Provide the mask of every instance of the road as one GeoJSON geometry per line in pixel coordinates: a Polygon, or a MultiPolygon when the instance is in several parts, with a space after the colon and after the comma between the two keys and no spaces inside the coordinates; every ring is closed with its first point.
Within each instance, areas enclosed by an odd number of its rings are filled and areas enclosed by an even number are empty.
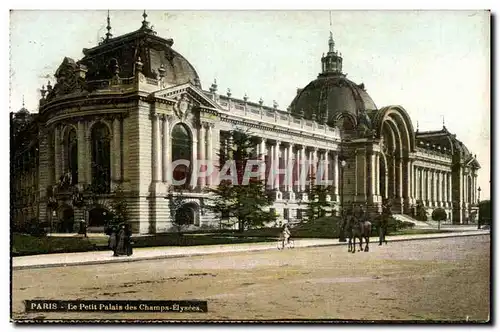
{"type": "Polygon", "coordinates": [[[370,252],[348,253],[345,246],[307,248],[224,254],[111,264],[14,270],[12,283],[13,319],[114,319],[235,320],[288,319],[439,320],[487,320],[489,316],[490,286],[490,237],[486,235],[426,240],[395,242],[383,247],[373,244],[370,252]],[[85,300],[208,300],[208,313],[25,313],[23,301],[32,299],[85,300]]]}

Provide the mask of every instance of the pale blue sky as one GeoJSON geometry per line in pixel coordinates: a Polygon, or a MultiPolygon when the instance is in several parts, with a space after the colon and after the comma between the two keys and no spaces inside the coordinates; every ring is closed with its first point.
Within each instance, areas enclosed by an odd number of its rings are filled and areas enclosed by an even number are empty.
{"type": "MultiPolygon", "coordinates": [[[[448,129],[456,134],[478,158],[482,166],[479,177],[482,198],[490,197],[490,36],[489,13],[480,11],[392,11],[332,11],[332,29],[337,48],[344,56],[343,69],[355,83],[365,83],[368,92],[379,108],[388,105],[402,105],[410,115],[416,128],[418,120],[420,130],[439,130],[442,126],[442,115],[448,129]]],[[[328,50],[329,11],[148,11],[148,19],[160,36],[174,39],[174,48],[189,60],[198,72],[204,89],[208,89],[215,77],[221,94],[229,87],[236,98],[247,93],[250,99],[256,101],[261,97],[268,106],[276,99],[280,108],[285,109],[290,103],[299,87],[303,87],[316,77],[320,70],[320,56],[328,50]]],[[[11,110],[17,111],[21,106],[23,93],[29,111],[36,110],[39,97],[39,89],[55,71],[65,56],[80,60],[82,48],[91,48],[106,32],[106,11],[13,11],[11,15],[11,110]]],[[[110,14],[113,35],[117,36],[139,28],[142,20],[141,11],[124,11],[112,10],[110,14]]]]}

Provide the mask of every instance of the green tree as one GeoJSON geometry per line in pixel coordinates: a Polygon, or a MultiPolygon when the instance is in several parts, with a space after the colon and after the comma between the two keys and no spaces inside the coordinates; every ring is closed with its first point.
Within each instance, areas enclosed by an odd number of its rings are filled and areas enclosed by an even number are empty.
{"type": "Polygon", "coordinates": [[[249,162],[256,154],[255,143],[247,132],[237,130],[230,133],[233,144],[220,153],[221,167],[221,177],[229,175],[233,181],[226,179],[221,181],[217,187],[207,190],[215,196],[207,208],[221,216],[221,223],[227,226],[231,225],[238,224],[238,230],[243,231],[247,229],[261,227],[266,223],[276,220],[276,215],[268,209],[272,202],[272,198],[266,190],[264,182],[256,177],[248,177],[247,171],[257,171],[258,165],[254,165],[251,168],[249,162]],[[226,169],[225,165],[228,160],[234,166],[226,169]]]}
{"type": "Polygon", "coordinates": [[[326,215],[326,211],[325,207],[329,206],[329,202],[326,201],[327,196],[331,191],[331,187],[314,183],[316,178],[312,177],[310,181],[313,184],[309,186],[307,191],[308,197],[308,201],[306,204],[306,212],[305,210],[307,220],[310,221],[322,217],[326,215]]]}
{"type": "Polygon", "coordinates": [[[129,220],[128,203],[126,195],[121,186],[118,186],[115,190],[115,194],[114,199],[111,200],[110,205],[112,209],[113,217],[112,222],[115,224],[127,223],[129,220]]]}
{"type": "Polygon", "coordinates": [[[174,193],[171,189],[167,197],[169,203],[169,207],[171,222],[175,229],[179,237],[181,237],[183,232],[189,225],[193,223],[192,216],[191,214],[187,213],[185,206],[186,202],[185,196],[182,192],[178,192],[174,193]]]}
{"type": "Polygon", "coordinates": [[[434,209],[431,216],[432,220],[437,221],[438,223],[438,229],[440,229],[441,223],[441,221],[445,221],[447,219],[447,215],[446,211],[442,208],[437,208],[435,209],[434,209]]]}

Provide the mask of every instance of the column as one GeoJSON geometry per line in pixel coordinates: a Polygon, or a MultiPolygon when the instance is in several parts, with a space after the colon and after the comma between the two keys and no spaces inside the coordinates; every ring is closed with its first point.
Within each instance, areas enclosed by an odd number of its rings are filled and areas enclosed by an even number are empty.
{"type": "Polygon", "coordinates": [[[168,176],[169,178],[169,170],[171,162],[170,163],[169,156],[169,152],[170,148],[169,139],[170,134],[169,125],[169,120],[167,116],[166,116],[164,117],[163,118],[163,125],[162,130],[163,128],[162,141],[162,167],[163,165],[162,174],[162,180],[166,185],[170,182],[168,176]]]}
{"type": "Polygon", "coordinates": [[[330,170],[329,155],[329,150],[325,150],[324,153],[324,163],[322,167],[323,167],[324,171],[324,185],[328,187],[329,175],[330,170]]]}
{"type": "Polygon", "coordinates": [[[276,144],[274,152],[275,154],[274,161],[275,161],[274,165],[275,179],[275,189],[278,191],[280,191],[280,185],[279,166],[279,159],[281,141],[276,141],[276,144]]]}
{"type": "MultiPolygon", "coordinates": [[[[205,125],[206,124],[202,123],[198,131],[198,138],[199,160],[203,163],[205,160],[206,150],[205,152],[206,147],[205,138],[205,125]]],[[[206,177],[204,177],[198,178],[198,171],[199,173],[201,165],[197,165],[197,168],[195,168],[196,172],[196,176],[198,179],[200,187],[203,189],[205,187],[206,183],[206,177]]]]}
{"type": "Polygon", "coordinates": [[[300,185],[301,189],[300,190],[301,192],[305,192],[306,188],[306,180],[308,173],[309,175],[308,169],[308,165],[306,165],[306,149],[305,145],[302,145],[301,156],[301,169],[299,174],[304,174],[304,176],[300,176],[300,185]]]}
{"type": "Polygon", "coordinates": [[[422,200],[423,200],[422,193],[422,180],[423,176],[422,173],[422,169],[419,167],[417,167],[417,178],[418,176],[417,183],[417,199],[422,200]]]}
{"type": "Polygon", "coordinates": [[[442,178],[441,171],[438,170],[436,174],[437,176],[436,187],[437,185],[437,198],[438,204],[436,204],[440,207],[443,206],[442,203],[443,199],[442,192],[442,187],[443,183],[442,182],[442,178]]]}
{"type": "MultiPolygon", "coordinates": [[[[278,164],[278,168],[284,169],[282,168],[287,164],[288,158],[288,148],[285,144],[283,151],[283,156],[278,164]]],[[[285,169],[286,172],[283,179],[283,183],[280,182],[281,189],[280,187],[278,187],[280,191],[283,189],[283,191],[288,192],[288,182],[286,177],[288,173],[289,172],[285,169]]]]}
{"type": "Polygon", "coordinates": [[[428,195],[429,191],[429,185],[427,182],[428,178],[427,177],[427,170],[426,168],[422,168],[422,200],[424,205],[429,205],[429,199],[428,195]]]}
{"type": "Polygon", "coordinates": [[[403,167],[402,158],[397,158],[396,160],[396,164],[397,184],[397,197],[401,198],[404,196],[403,193],[403,167]]]}
{"type": "Polygon", "coordinates": [[[160,140],[161,142],[160,131],[160,123],[159,114],[153,114],[152,122],[153,126],[152,135],[153,133],[152,144],[153,155],[152,164],[152,182],[159,182],[161,178],[161,161],[160,157],[161,153],[160,140]]]}
{"type": "Polygon", "coordinates": [[[332,167],[333,165],[333,186],[334,194],[337,198],[339,194],[340,179],[339,178],[339,169],[338,152],[336,151],[334,151],[333,156],[332,167]]]}
{"type": "Polygon", "coordinates": [[[286,165],[288,181],[287,182],[287,191],[292,193],[293,189],[293,146],[294,146],[291,142],[288,147],[288,154],[287,152],[288,161],[286,165]]]}
{"type": "Polygon", "coordinates": [[[86,182],[85,165],[85,160],[87,160],[86,148],[85,131],[85,124],[83,121],[79,121],[77,125],[77,136],[78,144],[77,142],[78,156],[78,181],[79,185],[83,186],[86,182]]]}
{"type": "Polygon", "coordinates": [[[213,129],[212,131],[213,124],[209,123],[207,127],[207,159],[210,166],[208,170],[209,173],[207,179],[207,184],[210,188],[211,187],[213,183],[213,177],[212,173],[214,172],[215,168],[213,160],[213,129]]]}
{"type": "MultiPolygon", "coordinates": [[[[375,152],[370,152],[369,157],[369,162],[371,166],[370,172],[371,180],[371,193],[369,193],[373,196],[377,196],[379,176],[378,178],[377,173],[377,153],[375,152]]],[[[374,201],[378,201],[376,197],[374,201]]]]}
{"type": "Polygon", "coordinates": [[[121,120],[116,116],[113,121],[113,147],[112,151],[113,168],[112,179],[117,182],[121,181],[122,177],[121,170],[121,120]]]}
{"type": "Polygon", "coordinates": [[[55,178],[55,182],[58,183],[61,175],[62,175],[61,170],[61,148],[60,131],[60,127],[56,124],[54,131],[54,156],[55,178]]]}
{"type": "Polygon", "coordinates": [[[301,191],[300,176],[301,169],[300,165],[301,161],[301,151],[297,146],[296,150],[295,175],[295,181],[296,181],[295,185],[295,189],[293,189],[297,192],[299,192],[301,191]]]}
{"type": "Polygon", "coordinates": [[[451,172],[448,172],[448,201],[451,208],[453,205],[453,180],[451,176],[451,172]]]}
{"type": "Polygon", "coordinates": [[[315,185],[318,183],[319,179],[317,178],[318,158],[318,152],[317,148],[313,148],[312,157],[312,169],[311,167],[312,176],[314,179],[313,185],[315,185]]]}
{"type": "MultiPolygon", "coordinates": [[[[197,175],[198,165],[197,161],[198,155],[198,141],[194,139],[193,138],[192,145],[192,153],[191,178],[191,187],[192,189],[196,189],[198,187],[198,183],[197,178],[192,178],[197,175]]],[[[196,137],[198,136],[196,132],[196,136],[193,132],[193,136],[195,136],[196,137]]],[[[232,152],[230,152],[231,158],[232,156],[232,152]]]]}
{"type": "Polygon", "coordinates": [[[276,146],[271,143],[270,144],[270,149],[268,149],[268,160],[270,165],[269,166],[269,174],[268,181],[269,189],[273,190],[275,187],[275,147],[276,146]]]}
{"type": "Polygon", "coordinates": [[[262,165],[261,163],[260,174],[260,178],[265,184],[266,174],[266,166],[265,162],[266,148],[266,139],[264,138],[262,138],[260,142],[259,149],[260,158],[262,165]]]}

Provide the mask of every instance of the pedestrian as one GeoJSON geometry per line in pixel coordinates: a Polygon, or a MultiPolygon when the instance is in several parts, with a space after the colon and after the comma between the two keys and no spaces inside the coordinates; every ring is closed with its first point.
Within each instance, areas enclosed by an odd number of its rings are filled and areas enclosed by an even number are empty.
{"type": "Polygon", "coordinates": [[[131,239],[132,232],[129,224],[125,224],[125,229],[124,227],[125,233],[125,240],[126,252],[127,256],[131,256],[133,254],[133,250],[132,247],[133,243],[131,239]]]}
{"type": "Polygon", "coordinates": [[[120,224],[116,240],[116,249],[115,251],[117,256],[122,255],[126,255],[127,236],[126,235],[125,226],[124,224],[120,224]]]}
{"type": "Polygon", "coordinates": [[[116,253],[117,243],[117,230],[115,226],[111,226],[109,232],[110,230],[109,237],[109,242],[108,240],[109,247],[113,252],[113,256],[118,256],[117,251],[116,253]]]}
{"type": "Polygon", "coordinates": [[[80,222],[80,234],[83,234],[84,237],[87,237],[87,228],[86,221],[83,219],[81,219],[80,222]]]}

